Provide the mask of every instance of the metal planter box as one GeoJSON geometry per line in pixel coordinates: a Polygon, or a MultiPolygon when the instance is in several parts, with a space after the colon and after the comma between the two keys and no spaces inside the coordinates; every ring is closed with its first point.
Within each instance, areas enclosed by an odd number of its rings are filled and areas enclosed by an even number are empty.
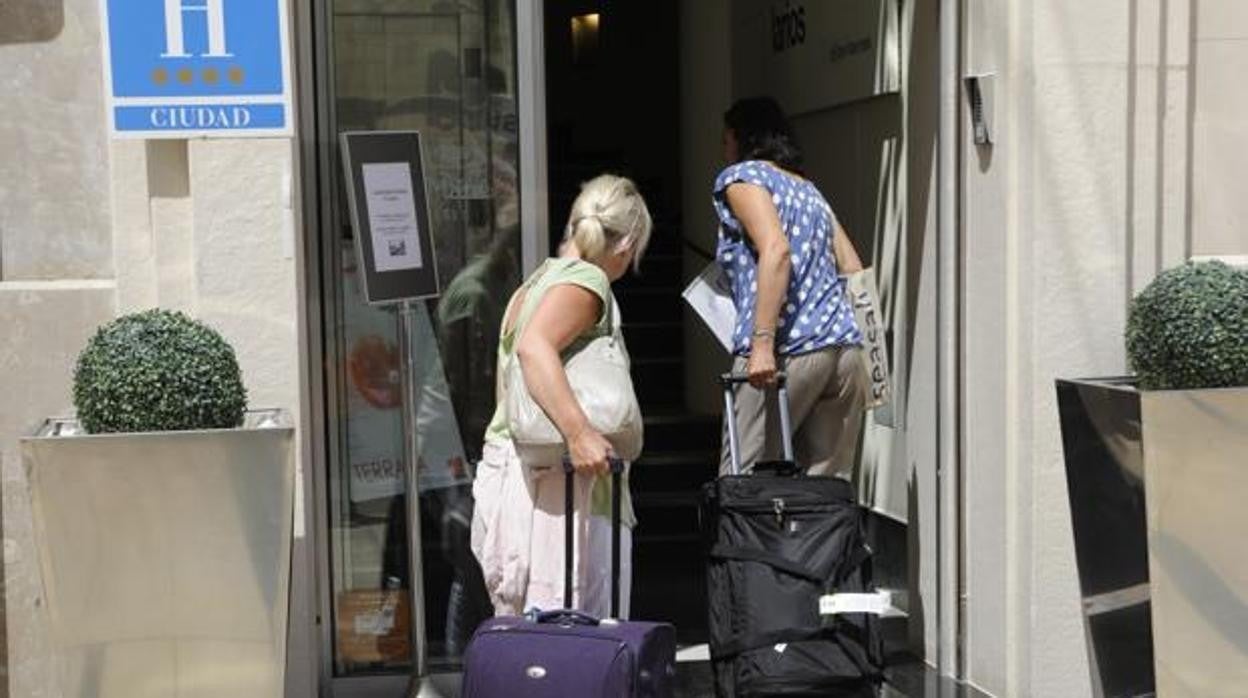
{"type": "Polygon", "coordinates": [[[62,676],[63,695],[136,698],[281,697],[284,684],[294,491],[294,430],[284,412],[251,412],[241,429],[110,435],[81,435],[71,420],[52,420],[21,445],[29,480],[36,545],[40,558],[47,614],[62,676]]]}
{"type": "Polygon", "coordinates": [[[1164,698],[1241,695],[1248,680],[1248,507],[1248,388],[1181,391],[1136,391],[1126,379],[1057,381],[1073,524],[1091,666],[1097,694],[1108,697],[1156,694],[1164,698]]]}

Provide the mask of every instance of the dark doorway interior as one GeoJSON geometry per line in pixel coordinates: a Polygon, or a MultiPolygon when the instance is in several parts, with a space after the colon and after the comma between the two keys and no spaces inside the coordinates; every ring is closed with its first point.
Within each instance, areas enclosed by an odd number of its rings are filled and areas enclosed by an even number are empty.
{"type": "Polygon", "coordinates": [[[682,642],[704,642],[706,621],[703,561],[697,520],[700,485],[714,477],[718,461],[719,427],[716,419],[690,415],[684,404],[685,373],[682,320],[681,193],[678,3],[619,0],[546,0],[545,11],[546,80],[549,157],[549,190],[552,254],[562,237],[564,222],[581,183],[604,171],[628,176],[638,183],[656,222],[651,244],[638,275],[615,284],[636,386],[646,421],[646,448],[643,457],[631,467],[631,485],[639,522],[634,534],[632,617],[675,622],[682,642]]]}
{"type": "Polygon", "coordinates": [[[583,182],[604,171],[630,176],[638,183],[658,224],[656,240],[678,232],[680,203],[678,3],[619,0],[548,0],[545,4],[545,33],[551,241],[557,245],[571,204],[583,182]]]}

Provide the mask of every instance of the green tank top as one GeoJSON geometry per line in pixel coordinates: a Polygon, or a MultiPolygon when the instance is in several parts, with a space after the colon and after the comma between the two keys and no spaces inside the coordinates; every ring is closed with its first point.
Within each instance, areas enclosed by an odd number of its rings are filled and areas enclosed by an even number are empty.
{"type": "MultiPolygon", "coordinates": [[[[602,303],[603,311],[595,325],[580,335],[563,353],[565,357],[574,353],[587,343],[612,331],[610,318],[607,309],[613,307],[614,299],[610,289],[610,282],[603,270],[592,263],[570,258],[552,258],[543,263],[529,278],[522,288],[526,290],[511,330],[506,329],[507,318],[505,314],[499,337],[497,357],[496,410],[486,432],[486,441],[503,441],[511,439],[505,407],[506,387],[502,379],[505,367],[514,354],[516,341],[548,290],[556,286],[567,284],[583,287],[595,294],[602,303]]],[[[592,492],[591,514],[610,517],[610,477],[598,477],[592,492]]],[[[621,519],[625,526],[633,527],[636,523],[626,472],[622,480],[621,505],[621,519]]]]}

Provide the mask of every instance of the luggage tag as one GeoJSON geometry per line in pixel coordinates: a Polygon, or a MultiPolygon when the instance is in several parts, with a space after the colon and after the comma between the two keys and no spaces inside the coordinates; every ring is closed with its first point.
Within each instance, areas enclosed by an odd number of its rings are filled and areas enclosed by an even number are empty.
{"type": "Polygon", "coordinates": [[[866,613],[876,615],[882,615],[888,611],[890,604],[890,595],[886,592],[876,592],[874,593],[837,593],[824,595],[819,598],[819,612],[821,616],[831,616],[849,613],[866,613]]]}

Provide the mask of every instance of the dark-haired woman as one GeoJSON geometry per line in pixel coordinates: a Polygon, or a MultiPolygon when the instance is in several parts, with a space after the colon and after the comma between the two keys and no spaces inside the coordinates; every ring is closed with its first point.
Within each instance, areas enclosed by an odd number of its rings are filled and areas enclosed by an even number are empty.
{"type": "MultiPolygon", "coordinates": [[[[728,165],[716,178],[712,200],[721,224],[716,257],[731,283],[738,317],[734,335],[734,371],[747,373],[755,389],[773,384],[778,369],[787,373],[796,461],[811,475],[833,475],[851,479],[867,389],[859,331],[840,275],[862,268],[854,249],[821,192],[803,174],[801,153],[788,119],[774,100],[763,97],[737,101],[724,115],[724,154],[728,165]]],[[[756,462],[780,457],[779,420],[774,417],[774,401],[760,390],[738,389],[736,405],[742,464],[748,469],[756,462]]],[[[720,473],[728,472],[728,448],[724,447],[720,473]]]]}

